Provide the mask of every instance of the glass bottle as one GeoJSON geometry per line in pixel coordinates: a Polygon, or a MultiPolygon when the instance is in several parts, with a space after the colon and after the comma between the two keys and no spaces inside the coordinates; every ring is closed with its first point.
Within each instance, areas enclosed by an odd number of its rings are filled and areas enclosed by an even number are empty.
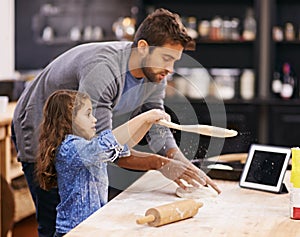
{"type": "Polygon", "coordinates": [[[231,29],[232,27],[231,35],[232,33],[231,38],[233,40],[240,40],[240,20],[237,18],[233,18],[231,21],[231,29]]]}
{"type": "Polygon", "coordinates": [[[243,38],[245,40],[250,41],[255,39],[256,37],[256,21],[254,17],[254,13],[252,8],[248,8],[246,12],[246,15],[244,21],[243,38]]]}
{"type": "Polygon", "coordinates": [[[253,70],[249,69],[244,69],[240,79],[240,94],[242,98],[242,99],[249,100],[254,98],[255,90],[255,76],[253,70]]]}
{"type": "Polygon", "coordinates": [[[222,34],[222,29],[223,21],[221,17],[217,16],[215,16],[211,21],[210,35],[210,39],[213,40],[217,40],[215,41],[223,39],[222,34]]]}
{"type": "Polygon", "coordinates": [[[280,97],[280,94],[282,90],[282,85],[281,76],[279,71],[275,71],[273,74],[272,87],[272,91],[275,96],[276,94],[276,97],[280,97]]]}
{"type": "Polygon", "coordinates": [[[187,18],[187,27],[186,27],[188,35],[193,39],[196,39],[198,37],[197,26],[197,21],[196,17],[192,17],[192,16],[187,18]]]}
{"type": "Polygon", "coordinates": [[[295,81],[291,71],[291,67],[289,63],[284,63],[282,67],[282,80],[283,84],[282,85],[282,89],[280,94],[283,99],[289,99],[293,96],[295,87],[295,81]]]}
{"type": "Polygon", "coordinates": [[[291,41],[295,40],[295,31],[294,26],[291,22],[287,22],[285,25],[285,38],[287,41],[291,41]]]}
{"type": "Polygon", "coordinates": [[[209,37],[210,29],[210,22],[207,20],[203,20],[199,23],[198,27],[198,31],[199,35],[202,39],[207,39],[209,37]]]}

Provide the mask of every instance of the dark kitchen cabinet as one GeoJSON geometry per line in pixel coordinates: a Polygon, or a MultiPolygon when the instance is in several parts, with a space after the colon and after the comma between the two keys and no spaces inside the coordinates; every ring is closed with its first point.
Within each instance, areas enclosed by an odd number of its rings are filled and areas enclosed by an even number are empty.
{"type": "Polygon", "coordinates": [[[112,28],[113,23],[121,16],[130,16],[131,12],[131,7],[136,5],[136,0],[125,1],[117,0],[104,1],[106,0],[67,0],[63,1],[55,0],[51,1],[43,0],[42,1],[34,0],[27,2],[20,0],[15,0],[15,28],[16,32],[15,43],[15,69],[22,71],[43,68],[55,58],[62,53],[76,45],[93,41],[83,39],[84,31],[88,26],[93,29],[97,28],[102,30],[101,40],[116,40],[112,28]],[[76,34],[80,34],[80,39],[71,39],[71,34],[72,28],[76,34]]]}
{"type": "MultiPolygon", "coordinates": [[[[228,138],[224,138],[224,145],[222,148],[221,153],[225,154],[228,153],[242,153],[247,151],[252,143],[258,143],[258,135],[259,127],[257,118],[260,113],[260,108],[258,105],[246,103],[225,103],[225,108],[226,128],[231,129],[238,131],[238,135],[236,137],[228,138]]],[[[191,103],[197,112],[198,118],[200,124],[211,124],[211,118],[210,114],[206,105],[197,103],[191,103]]],[[[215,123],[216,126],[225,127],[222,124],[222,120],[224,117],[220,111],[219,115],[217,112],[220,105],[211,103],[209,106],[212,107],[216,106],[216,108],[209,108],[216,111],[214,115],[215,123]]],[[[200,147],[207,147],[212,140],[212,139],[217,141],[221,138],[214,138],[203,136],[200,147]]],[[[218,150],[214,151],[212,148],[207,155],[204,153],[203,149],[199,149],[199,157],[212,156],[218,155],[218,150]]]]}
{"type": "Polygon", "coordinates": [[[186,52],[190,55],[206,68],[221,67],[242,68],[252,68],[258,71],[258,50],[259,44],[258,40],[259,26],[259,21],[258,1],[252,0],[243,1],[231,0],[227,1],[213,0],[200,0],[202,1],[192,0],[187,2],[176,0],[173,1],[169,0],[162,1],[154,0],[143,0],[143,7],[145,14],[156,8],[162,7],[170,10],[179,13],[183,20],[184,24],[188,27],[188,17],[195,17],[197,22],[195,27],[198,32],[198,24],[203,20],[207,20],[212,21],[216,16],[220,17],[225,21],[235,18],[239,20],[238,30],[241,36],[239,39],[232,40],[223,38],[215,40],[211,39],[206,39],[200,36],[196,39],[197,43],[197,50],[193,52],[186,52]],[[253,9],[257,24],[257,34],[255,40],[246,41],[242,39],[243,23],[247,9],[253,9]]]}
{"type": "MultiPolygon", "coordinates": [[[[155,8],[163,7],[180,14],[186,24],[189,17],[195,17],[198,23],[203,20],[212,20],[216,15],[226,19],[238,18],[240,22],[239,34],[242,34],[244,17],[248,7],[253,9],[257,25],[255,40],[246,41],[241,38],[237,40],[215,40],[196,38],[197,50],[192,52],[186,52],[190,56],[206,69],[217,68],[235,68],[239,69],[250,68],[255,71],[255,97],[251,100],[242,100],[239,94],[239,83],[237,84],[236,95],[232,100],[224,100],[226,124],[220,124],[239,131],[239,137],[226,139],[223,148],[218,148],[222,153],[241,152],[246,152],[251,143],[260,143],[290,146],[298,143],[297,135],[291,135],[297,131],[297,115],[296,111],[300,98],[295,98],[285,101],[273,95],[271,89],[274,71],[282,62],[289,61],[300,79],[300,67],[298,59],[298,53],[300,45],[299,35],[300,9],[300,2],[296,0],[230,0],[226,1],[220,0],[191,0],[187,1],[171,0],[160,1],[156,0],[139,0],[125,1],[114,0],[109,2],[92,0],[88,1],[81,0],[51,1],[52,5],[61,5],[66,14],[59,14],[46,17],[34,18],[41,11],[40,7],[48,2],[35,0],[25,4],[23,0],[16,0],[16,70],[25,70],[40,69],[58,55],[75,45],[86,42],[55,41],[51,45],[39,40],[42,32],[38,30],[49,23],[56,25],[64,19],[59,32],[63,36],[68,35],[70,24],[78,22],[83,26],[92,20],[104,27],[104,32],[108,38],[113,37],[111,26],[118,17],[130,15],[131,6],[137,6],[139,9],[137,21],[138,25],[144,17],[155,8]],[[293,22],[295,31],[295,39],[291,41],[283,40],[279,42],[273,39],[272,33],[274,26],[284,27],[286,22],[293,22]],[[99,15],[94,17],[94,10],[99,15]],[[93,14],[85,14],[91,10],[93,14]]],[[[212,123],[206,104],[201,100],[190,99],[189,104],[196,110],[195,114],[198,122],[208,124],[212,123]]],[[[205,155],[205,149],[211,141],[208,137],[200,136],[198,151],[190,157],[214,155],[215,151],[205,155]]],[[[179,121],[187,124],[193,122],[187,116],[186,120],[179,121]]],[[[183,116],[188,114],[181,105],[180,110],[183,116]]],[[[174,134],[180,143],[180,134],[177,130],[174,134]]],[[[176,110],[173,117],[180,116],[176,110]]]]}
{"type": "MultiPolygon", "coordinates": [[[[198,33],[198,37],[195,39],[197,44],[195,51],[186,51],[185,53],[193,58],[206,69],[217,68],[236,68],[242,70],[246,68],[253,69],[255,73],[256,80],[255,85],[257,86],[260,79],[258,78],[260,69],[259,56],[260,47],[259,36],[260,20],[259,1],[253,0],[242,1],[232,0],[227,1],[213,0],[212,1],[206,0],[196,1],[198,0],[192,0],[187,3],[182,1],[176,0],[173,1],[169,0],[162,1],[154,0],[144,0],[143,3],[144,16],[148,13],[157,8],[162,7],[178,13],[182,19],[186,27],[189,27],[189,19],[195,17],[196,21],[195,29],[198,33]],[[206,21],[212,22],[215,17],[220,17],[225,25],[225,21],[230,22],[234,19],[238,19],[239,23],[237,30],[239,37],[234,39],[230,38],[225,38],[225,33],[223,37],[216,39],[209,37],[204,37],[199,34],[199,27],[201,22],[206,21]],[[243,23],[248,8],[253,10],[256,23],[256,37],[252,40],[247,40],[243,39],[243,23]]],[[[255,92],[257,97],[257,88],[255,92]]],[[[225,27],[222,31],[225,32],[225,27]]]]}
{"type": "MultiPolygon", "coordinates": [[[[273,8],[271,16],[271,25],[272,29],[270,30],[271,34],[275,27],[279,27],[282,31],[284,37],[280,40],[276,39],[272,34],[271,41],[271,55],[270,59],[272,63],[271,72],[272,73],[277,70],[278,66],[285,62],[289,62],[293,68],[299,79],[300,77],[300,63],[298,59],[299,58],[300,42],[300,33],[299,29],[300,15],[299,16],[300,8],[300,2],[296,0],[271,0],[271,5],[273,8]],[[288,23],[290,23],[290,27],[292,27],[289,32],[287,25],[288,23]]],[[[299,92],[297,97],[299,98],[299,92]]]]}
{"type": "Polygon", "coordinates": [[[191,100],[190,103],[184,101],[176,101],[176,99],[168,98],[165,104],[166,110],[171,116],[174,122],[185,125],[198,123],[204,125],[210,125],[237,130],[239,134],[235,137],[229,138],[221,138],[189,133],[173,130],[174,136],[180,148],[189,159],[200,159],[207,157],[215,156],[220,154],[235,153],[242,153],[247,152],[251,144],[259,142],[259,124],[261,112],[261,105],[254,103],[249,103],[238,101],[231,101],[229,104],[214,100],[191,100]]]}
{"type": "MultiPolygon", "coordinates": [[[[227,68],[253,68],[255,72],[255,77],[256,95],[253,101],[244,101],[239,98],[236,98],[230,101],[224,101],[228,121],[226,125],[230,128],[234,124],[237,130],[244,134],[244,129],[247,128],[249,136],[245,141],[239,137],[226,140],[223,148],[222,153],[239,152],[245,152],[251,142],[279,145],[290,147],[299,144],[297,133],[299,114],[297,107],[300,102],[299,84],[300,74],[300,66],[298,58],[300,47],[300,2],[296,0],[273,0],[251,1],[221,1],[217,0],[209,1],[204,0],[184,2],[180,1],[169,1],[143,0],[145,11],[159,7],[163,7],[179,13],[185,17],[195,16],[198,20],[211,19],[216,15],[230,17],[236,17],[243,20],[246,9],[252,7],[254,10],[257,23],[257,33],[255,41],[229,41],[223,40],[217,41],[197,39],[197,51],[187,53],[191,56],[207,69],[214,67],[227,68]],[[289,62],[293,68],[296,75],[296,89],[295,96],[288,100],[284,100],[273,94],[271,88],[274,73],[283,62],[289,62]],[[284,34],[284,39],[279,42],[273,39],[273,30],[275,26],[281,26],[285,35],[284,29],[287,22],[292,23],[294,28],[294,40],[287,40],[284,34]]],[[[204,111],[198,121],[209,123],[209,119],[204,119],[207,112],[204,111]]],[[[203,103],[193,101],[193,106],[198,108],[203,107],[203,103]]],[[[205,138],[201,140],[208,145],[209,139],[205,138]]],[[[205,155],[200,152],[199,157],[205,155]]],[[[202,144],[198,146],[201,148],[202,144]]]]}
{"type": "Polygon", "coordinates": [[[298,130],[300,118],[300,114],[299,110],[300,100],[299,88],[300,70],[299,54],[300,46],[300,33],[299,29],[300,15],[299,16],[300,8],[300,2],[296,0],[270,0],[270,35],[269,40],[270,38],[270,76],[269,80],[270,84],[270,97],[273,98],[268,108],[268,142],[271,144],[286,146],[288,147],[299,146],[298,130]],[[279,98],[272,93],[271,83],[274,78],[274,72],[278,71],[278,68],[287,61],[291,66],[295,74],[295,80],[296,84],[295,91],[293,98],[288,100],[284,100],[279,98]],[[274,35],[276,29],[281,29],[282,33],[282,39],[277,39],[278,35],[274,35]],[[286,32],[288,23],[290,27],[292,26],[293,31],[286,32]]]}
{"type": "Polygon", "coordinates": [[[287,103],[283,104],[275,105],[269,107],[269,127],[270,125],[269,134],[269,143],[275,145],[291,147],[298,147],[300,143],[299,135],[300,119],[300,111],[299,109],[300,103],[287,103]]]}
{"type": "MultiPolygon", "coordinates": [[[[203,38],[200,33],[196,39],[196,51],[186,51],[185,53],[194,59],[205,68],[209,70],[213,68],[220,68],[239,69],[241,73],[246,68],[254,69],[255,74],[255,95],[254,100],[259,100],[258,88],[260,80],[264,80],[264,78],[259,78],[260,64],[259,54],[260,50],[260,14],[259,7],[260,1],[251,0],[245,1],[230,0],[228,1],[214,0],[210,1],[206,0],[199,1],[193,0],[186,2],[175,0],[157,1],[159,0],[144,0],[143,5],[144,15],[157,8],[162,7],[178,13],[181,17],[186,27],[189,27],[187,18],[194,17],[197,21],[197,25],[195,29],[199,32],[198,27],[201,21],[207,20],[211,22],[217,15],[224,20],[239,19],[239,26],[238,28],[239,38],[234,39],[214,39],[210,37],[203,38]],[[253,9],[256,22],[256,36],[254,40],[245,40],[243,37],[243,23],[246,13],[249,8],[253,9]]],[[[190,99],[191,106],[192,106],[200,124],[211,124],[218,126],[225,127],[239,131],[239,135],[234,138],[223,139],[200,136],[198,148],[196,155],[193,147],[189,148],[189,144],[185,145],[184,150],[189,157],[202,158],[216,155],[222,153],[226,153],[247,152],[251,143],[260,143],[259,127],[260,119],[258,119],[261,109],[258,103],[254,103],[240,99],[239,90],[239,77],[235,87],[235,97],[231,100],[224,100],[224,112],[222,106],[218,103],[190,99]],[[212,115],[215,121],[212,124],[212,115]]],[[[184,111],[188,105],[178,105],[181,109],[176,109],[174,113],[178,115],[180,113],[184,115],[191,114],[191,112],[184,111]]],[[[176,131],[175,136],[182,143],[186,143],[180,132],[176,131]]],[[[179,119],[182,124],[191,124],[190,118],[179,119]]],[[[197,141],[197,135],[190,135],[188,139],[197,141]]]]}

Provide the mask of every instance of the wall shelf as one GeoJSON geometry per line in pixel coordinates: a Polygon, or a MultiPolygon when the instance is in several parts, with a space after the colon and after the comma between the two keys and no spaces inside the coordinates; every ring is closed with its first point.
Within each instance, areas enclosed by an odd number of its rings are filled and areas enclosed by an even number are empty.
{"type": "Polygon", "coordinates": [[[41,45],[52,46],[57,46],[64,45],[69,46],[71,47],[79,44],[96,42],[109,41],[114,41],[118,40],[114,37],[107,37],[97,41],[89,40],[72,40],[68,37],[58,37],[51,40],[45,40],[41,38],[37,38],[36,41],[36,42],[41,45]]]}
{"type": "Polygon", "coordinates": [[[199,44],[216,44],[233,45],[253,45],[255,41],[251,40],[252,41],[240,40],[216,40],[200,39],[196,39],[196,43],[199,44]]]}

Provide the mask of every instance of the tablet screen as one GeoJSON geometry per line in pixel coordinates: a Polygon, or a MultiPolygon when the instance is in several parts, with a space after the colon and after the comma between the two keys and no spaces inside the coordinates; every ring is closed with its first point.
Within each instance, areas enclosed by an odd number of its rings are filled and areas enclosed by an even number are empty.
{"type": "Polygon", "coordinates": [[[266,185],[277,186],[277,185],[285,159],[286,155],[285,153],[278,153],[262,151],[255,151],[246,177],[246,181],[248,182],[252,182],[266,185]]]}
{"type": "Polygon", "coordinates": [[[241,177],[240,182],[240,186],[243,187],[262,190],[274,192],[280,192],[281,190],[282,184],[286,169],[287,168],[291,153],[291,149],[286,147],[270,146],[266,145],[252,144],[248,153],[248,155],[241,177]]]}

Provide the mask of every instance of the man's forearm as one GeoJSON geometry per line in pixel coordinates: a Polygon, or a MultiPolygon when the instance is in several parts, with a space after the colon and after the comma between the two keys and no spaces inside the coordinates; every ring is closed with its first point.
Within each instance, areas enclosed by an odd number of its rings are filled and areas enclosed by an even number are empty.
{"type": "Polygon", "coordinates": [[[131,150],[131,155],[127,157],[123,157],[119,159],[118,158],[117,165],[123,168],[137,170],[145,171],[148,170],[157,170],[169,162],[169,159],[156,154],[149,153],[137,151],[135,150],[131,150]]]}
{"type": "Polygon", "coordinates": [[[182,153],[179,149],[180,148],[170,148],[170,149],[166,151],[166,156],[171,159],[175,159],[186,163],[186,162],[190,162],[189,161],[182,153]]]}

